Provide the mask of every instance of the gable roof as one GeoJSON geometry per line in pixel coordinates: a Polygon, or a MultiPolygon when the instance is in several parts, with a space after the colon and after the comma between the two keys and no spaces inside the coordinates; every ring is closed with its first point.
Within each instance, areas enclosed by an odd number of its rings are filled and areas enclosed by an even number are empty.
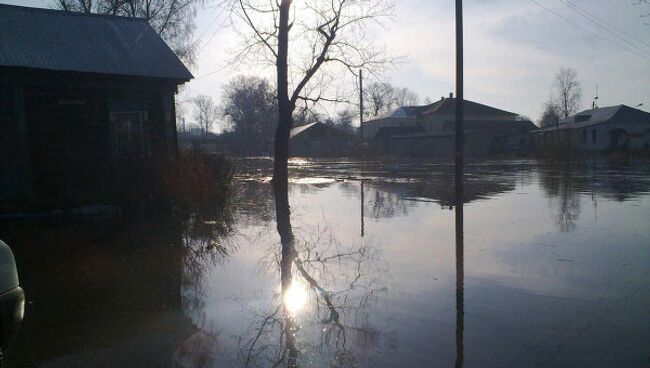
{"type": "Polygon", "coordinates": [[[577,128],[613,121],[621,123],[626,122],[639,122],[644,119],[650,123],[650,113],[649,113],[623,105],[616,105],[607,107],[585,110],[569,117],[559,123],[568,127],[577,128]]]}
{"type": "Polygon", "coordinates": [[[582,111],[559,122],[559,127],[554,126],[541,129],[537,131],[546,131],[560,129],[576,129],[604,123],[614,122],[619,123],[641,123],[645,122],[650,124],[650,113],[621,104],[621,105],[610,106],[582,111]]]}
{"type": "MultiPolygon", "coordinates": [[[[510,116],[515,117],[517,114],[472,101],[464,99],[463,104],[465,115],[474,114],[490,114],[510,116]]],[[[431,104],[426,110],[422,112],[423,115],[436,114],[451,115],[455,113],[456,103],[457,99],[454,97],[449,98],[445,98],[431,104]]]]}
{"type": "MultiPolygon", "coordinates": [[[[412,119],[431,114],[451,115],[455,114],[456,98],[452,97],[439,100],[430,104],[418,106],[406,106],[400,107],[385,114],[374,117],[364,122],[364,124],[388,118],[399,118],[412,119]]],[[[504,117],[516,117],[518,114],[499,109],[479,103],[468,100],[464,100],[464,114],[467,115],[500,115],[504,117]]]]}
{"type": "Polygon", "coordinates": [[[411,117],[418,116],[428,109],[431,105],[426,105],[422,106],[404,106],[397,109],[390,115],[392,116],[398,116],[411,117]]]}
{"type": "Polygon", "coordinates": [[[294,139],[294,138],[303,134],[306,132],[311,131],[311,133],[320,134],[324,134],[328,136],[335,136],[339,137],[348,136],[352,136],[351,133],[346,131],[339,127],[330,125],[324,123],[318,122],[308,124],[304,125],[291,129],[290,134],[290,139],[294,139]]]}
{"type": "Polygon", "coordinates": [[[92,73],[112,75],[151,77],[188,81],[193,77],[190,72],[144,19],[90,14],[6,5],[0,5],[0,67],[20,67],[47,70],[92,73]]]}
{"type": "Polygon", "coordinates": [[[319,123],[315,122],[313,123],[312,123],[301,126],[291,129],[290,134],[290,138],[292,138],[300,134],[305,131],[306,131],[310,129],[318,124],[319,123]]]}

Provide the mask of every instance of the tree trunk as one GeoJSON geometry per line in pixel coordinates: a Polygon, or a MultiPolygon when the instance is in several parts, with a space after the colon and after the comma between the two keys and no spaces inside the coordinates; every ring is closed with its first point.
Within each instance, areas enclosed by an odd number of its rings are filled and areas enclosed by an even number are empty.
{"type": "MultiPolygon", "coordinates": [[[[296,256],[294,245],[294,238],[290,221],[290,210],[288,198],[288,173],[289,139],[292,122],[293,105],[289,98],[288,89],[288,49],[289,19],[291,0],[282,0],[280,4],[279,27],[278,31],[277,72],[277,94],[279,115],[275,138],[275,149],[273,183],[277,229],[281,239],[282,251],[282,291],[284,296],[291,286],[292,281],[291,274],[292,263],[296,256]]],[[[297,350],[295,346],[295,327],[292,317],[284,304],[283,313],[286,321],[285,332],[287,348],[289,352],[287,367],[297,367],[297,350]]]]}
{"type": "MultiPolygon", "coordinates": [[[[288,89],[288,46],[289,22],[289,16],[291,4],[291,0],[282,0],[280,6],[279,27],[278,34],[277,71],[277,92],[279,115],[278,124],[275,137],[275,149],[273,183],[276,206],[276,218],[279,223],[289,223],[288,188],[288,174],[289,136],[292,125],[292,114],[293,110],[292,103],[289,98],[288,89]]],[[[281,238],[292,238],[290,226],[289,233],[285,233],[287,229],[278,227],[281,238]]]]}

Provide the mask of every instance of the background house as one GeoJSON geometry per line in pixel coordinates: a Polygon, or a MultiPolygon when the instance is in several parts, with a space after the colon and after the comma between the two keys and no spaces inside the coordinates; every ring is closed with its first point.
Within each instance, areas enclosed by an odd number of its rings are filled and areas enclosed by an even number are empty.
{"type": "Polygon", "coordinates": [[[558,135],[563,142],[584,151],[612,151],[621,149],[630,150],[650,150],[650,113],[623,105],[617,105],[582,111],[560,122],[557,126],[536,130],[535,133],[540,141],[557,139],[558,135]]]}
{"type": "Polygon", "coordinates": [[[350,156],[354,147],[355,137],[352,133],[330,125],[316,122],[298,127],[292,129],[290,133],[290,153],[292,156],[315,157],[331,157],[350,156]]]}
{"type": "Polygon", "coordinates": [[[402,106],[386,114],[364,121],[362,127],[362,135],[365,140],[374,139],[380,131],[383,131],[382,137],[386,136],[385,134],[388,130],[421,129],[422,125],[420,121],[421,114],[434,104],[419,106],[402,106]]]}
{"type": "Polygon", "coordinates": [[[91,203],[125,201],[141,195],[132,184],[150,173],[153,165],[163,166],[175,158],[177,150],[174,98],[178,85],[191,79],[192,75],[145,20],[12,6],[0,5],[0,210],[36,208],[41,209],[63,208],[91,203]],[[147,161],[151,170],[144,170],[147,161]]]}
{"type": "MultiPolygon", "coordinates": [[[[529,132],[536,127],[533,123],[527,120],[508,122],[496,122],[488,121],[484,127],[471,121],[464,127],[464,150],[466,157],[485,157],[494,155],[524,153],[528,152],[533,145],[529,132]]],[[[450,158],[454,155],[455,135],[453,127],[437,133],[428,133],[391,136],[388,141],[386,153],[395,155],[413,157],[450,158]]]]}
{"type": "MultiPolygon", "coordinates": [[[[448,129],[449,125],[453,125],[455,120],[455,112],[456,100],[451,93],[448,98],[441,98],[440,100],[427,105],[419,106],[409,106],[401,107],[388,114],[371,119],[363,123],[363,135],[364,139],[371,139],[375,137],[381,128],[390,127],[412,127],[416,126],[420,127],[429,133],[439,133],[448,129]]],[[[518,114],[513,113],[468,100],[464,100],[464,115],[466,121],[517,121],[518,114]]]]}
{"type": "MultiPolygon", "coordinates": [[[[377,118],[364,123],[363,134],[365,138],[377,153],[400,156],[446,158],[452,156],[454,147],[456,99],[450,94],[450,98],[444,98],[431,104],[423,106],[401,108],[386,116],[377,118]]],[[[476,157],[494,154],[523,152],[531,147],[529,132],[537,127],[530,121],[522,119],[516,114],[472,101],[464,100],[464,111],[465,152],[467,156],[476,157]]]]}

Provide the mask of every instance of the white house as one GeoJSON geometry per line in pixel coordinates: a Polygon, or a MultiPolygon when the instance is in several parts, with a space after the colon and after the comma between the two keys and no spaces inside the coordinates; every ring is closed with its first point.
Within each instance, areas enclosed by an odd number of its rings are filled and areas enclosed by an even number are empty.
{"type": "Polygon", "coordinates": [[[613,106],[586,110],[569,117],[561,122],[555,127],[550,127],[534,131],[541,135],[553,135],[556,131],[565,139],[567,139],[579,149],[587,151],[603,151],[620,149],[637,150],[650,149],[650,113],[623,105],[613,106]]]}

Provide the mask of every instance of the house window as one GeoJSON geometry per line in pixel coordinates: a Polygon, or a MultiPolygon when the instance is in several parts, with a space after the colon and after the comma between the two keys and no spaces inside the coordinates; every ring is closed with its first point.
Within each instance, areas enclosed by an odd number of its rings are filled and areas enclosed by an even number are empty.
{"type": "Polygon", "coordinates": [[[597,141],[597,131],[596,129],[592,129],[592,143],[596,143],[597,141]]]}
{"type": "Polygon", "coordinates": [[[584,129],[582,131],[582,144],[587,143],[587,131],[588,130],[584,129]]]}
{"type": "Polygon", "coordinates": [[[115,155],[122,156],[141,156],[145,151],[145,144],[143,124],[143,112],[136,111],[132,112],[114,112],[110,115],[113,126],[113,151],[115,155]]]}

